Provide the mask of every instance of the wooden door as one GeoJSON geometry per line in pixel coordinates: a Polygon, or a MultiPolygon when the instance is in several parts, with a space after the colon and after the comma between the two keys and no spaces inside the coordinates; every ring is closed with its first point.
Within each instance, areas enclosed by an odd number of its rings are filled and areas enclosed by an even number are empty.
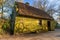
{"type": "Polygon", "coordinates": [[[47,23],[48,27],[48,31],[51,31],[51,24],[49,20],[47,23]]]}

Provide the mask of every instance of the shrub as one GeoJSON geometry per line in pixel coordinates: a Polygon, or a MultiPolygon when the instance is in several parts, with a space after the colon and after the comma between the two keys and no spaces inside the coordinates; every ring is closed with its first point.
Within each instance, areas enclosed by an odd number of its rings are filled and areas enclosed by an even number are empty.
{"type": "Polygon", "coordinates": [[[9,20],[6,20],[3,25],[2,27],[3,31],[8,32],[9,32],[10,24],[9,25],[9,20]]]}

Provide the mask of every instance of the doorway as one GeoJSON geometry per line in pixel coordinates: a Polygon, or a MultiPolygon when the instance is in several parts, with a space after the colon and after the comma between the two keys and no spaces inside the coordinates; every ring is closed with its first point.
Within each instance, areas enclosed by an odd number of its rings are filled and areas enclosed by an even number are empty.
{"type": "Polygon", "coordinates": [[[48,31],[51,31],[51,24],[49,20],[47,23],[48,27],[47,25],[48,28],[48,31]]]}

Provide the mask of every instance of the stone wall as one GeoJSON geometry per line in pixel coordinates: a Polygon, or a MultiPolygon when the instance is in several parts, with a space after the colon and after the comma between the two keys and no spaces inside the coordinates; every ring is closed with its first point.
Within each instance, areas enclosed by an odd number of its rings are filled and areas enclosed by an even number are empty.
{"type": "Polygon", "coordinates": [[[52,32],[54,29],[55,31],[56,23],[55,21],[51,21],[51,28],[52,32]]]}
{"type": "Polygon", "coordinates": [[[41,31],[42,28],[40,24],[39,26],[39,21],[40,20],[31,18],[21,17],[16,17],[15,24],[15,32],[26,33],[32,32],[36,32],[41,31]]]}
{"type": "Polygon", "coordinates": [[[44,31],[48,31],[47,22],[49,20],[42,20],[42,24],[43,28],[44,31]]]}

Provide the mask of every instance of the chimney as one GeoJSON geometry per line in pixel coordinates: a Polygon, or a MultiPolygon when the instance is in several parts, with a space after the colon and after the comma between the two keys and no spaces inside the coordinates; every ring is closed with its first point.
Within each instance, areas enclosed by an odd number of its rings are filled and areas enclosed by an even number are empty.
{"type": "Polygon", "coordinates": [[[29,5],[29,3],[27,2],[24,4],[29,5]]]}

